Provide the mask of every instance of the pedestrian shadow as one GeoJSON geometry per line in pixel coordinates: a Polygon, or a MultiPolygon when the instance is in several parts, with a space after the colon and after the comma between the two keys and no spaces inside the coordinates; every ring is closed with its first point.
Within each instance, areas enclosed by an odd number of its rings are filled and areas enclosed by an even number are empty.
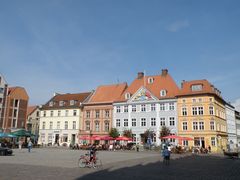
{"type": "MultiPolygon", "coordinates": [[[[113,167],[116,165],[112,165],[112,167],[88,174],[81,177],[77,178],[77,180],[85,180],[100,179],[108,180],[106,179],[119,180],[123,179],[126,180],[130,179],[133,180],[142,180],[140,179],[148,180],[152,180],[158,179],[156,180],[166,179],[164,180],[173,179],[182,180],[189,179],[202,179],[206,180],[215,179],[239,179],[240,175],[240,161],[230,161],[223,157],[205,156],[201,156],[193,155],[195,156],[190,156],[178,158],[170,161],[170,165],[166,165],[161,161],[156,162],[142,165],[142,164],[129,167],[113,167]]],[[[121,166],[127,166],[129,161],[125,161],[121,166]]]]}

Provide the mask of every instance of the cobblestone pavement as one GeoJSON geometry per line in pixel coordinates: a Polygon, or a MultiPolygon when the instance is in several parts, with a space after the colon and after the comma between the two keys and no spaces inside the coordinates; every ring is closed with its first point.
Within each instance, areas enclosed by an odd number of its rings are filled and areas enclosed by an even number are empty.
{"type": "Polygon", "coordinates": [[[114,179],[118,180],[122,179],[126,180],[136,178],[139,180],[158,179],[205,179],[203,180],[212,179],[240,179],[240,160],[234,160],[219,156],[206,155],[198,156],[189,154],[179,155],[172,155],[169,167],[163,164],[159,153],[148,151],[141,152],[123,151],[114,152],[102,151],[98,153],[98,157],[103,161],[103,169],[83,168],[77,168],[77,162],[80,154],[84,154],[86,151],[71,150],[52,148],[41,148],[39,149],[35,149],[29,154],[26,149],[18,150],[14,150],[14,156],[0,156],[0,180],[11,180],[26,179],[43,180],[47,179],[56,180],[54,179],[63,180],[74,180],[78,179],[82,180],[95,179],[114,179]]]}

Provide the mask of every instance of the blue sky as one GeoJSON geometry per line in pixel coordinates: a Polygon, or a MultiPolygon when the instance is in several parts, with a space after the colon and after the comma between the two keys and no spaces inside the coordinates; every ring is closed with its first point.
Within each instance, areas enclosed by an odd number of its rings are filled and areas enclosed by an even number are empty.
{"type": "Polygon", "coordinates": [[[233,101],[240,97],[240,0],[203,0],[199,1],[189,0],[123,0],[119,1],[111,0],[28,0],[14,1],[0,0],[0,73],[3,74],[10,86],[21,86],[25,87],[30,97],[30,105],[46,103],[52,96],[54,92],[65,93],[75,93],[93,90],[99,85],[121,82],[130,82],[137,76],[137,72],[145,70],[147,75],[161,74],[161,69],[167,68],[179,86],[182,80],[207,79],[222,91],[223,97],[228,101],[233,101]]]}

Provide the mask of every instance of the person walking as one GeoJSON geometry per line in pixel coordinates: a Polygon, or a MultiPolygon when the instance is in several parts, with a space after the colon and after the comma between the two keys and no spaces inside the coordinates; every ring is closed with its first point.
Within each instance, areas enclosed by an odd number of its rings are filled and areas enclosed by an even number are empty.
{"type": "Polygon", "coordinates": [[[19,146],[20,151],[22,148],[22,144],[23,144],[22,140],[19,140],[18,144],[19,146]]]}
{"type": "Polygon", "coordinates": [[[31,152],[32,144],[31,140],[29,140],[28,143],[28,152],[30,153],[31,152]]]}
{"type": "Polygon", "coordinates": [[[165,165],[169,165],[170,163],[170,151],[169,151],[167,146],[165,146],[163,152],[162,150],[162,155],[164,159],[163,158],[163,162],[165,165]]]}

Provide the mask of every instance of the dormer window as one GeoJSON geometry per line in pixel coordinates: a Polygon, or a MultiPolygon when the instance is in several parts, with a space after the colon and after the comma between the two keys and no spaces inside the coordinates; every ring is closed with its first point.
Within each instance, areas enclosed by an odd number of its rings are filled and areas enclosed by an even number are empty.
{"type": "Polygon", "coordinates": [[[192,91],[202,91],[203,87],[203,85],[202,84],[198,84],[196,85],[192,85],[191,88],[192,91]]]}
{"type": "Polygon", "coordinates": [[[131,96],[130,93],[125,93],[125,99],[130,99],[131,96]]]}
{"type": "Polygon", "coordinates": [[[70,104],[71,106],[75,104],[75,101],[74,100],[70,100],[70,104]]]}
{"type": "Polygon", "coordinates": [[[59,101],[59,106],[64,106],[64,101],[59,101]]]}
{"type": "Polygon", "coordinates": [[[50,107],[54,106],[53,105],[53,101],[50,101],[49,104],[50,107]]]}
{"type": "Polygon", "coordinates": [[[148,84],[152,84],[154,80],[153,77],[149,77],[148,80],[148,84]]]}
{"type": "Polygon", "coordinates": [[[161,98],[162,97],[166,96],[166,92],[167,94],[166,90],[161,90],[160,93],[161,98]]]}

